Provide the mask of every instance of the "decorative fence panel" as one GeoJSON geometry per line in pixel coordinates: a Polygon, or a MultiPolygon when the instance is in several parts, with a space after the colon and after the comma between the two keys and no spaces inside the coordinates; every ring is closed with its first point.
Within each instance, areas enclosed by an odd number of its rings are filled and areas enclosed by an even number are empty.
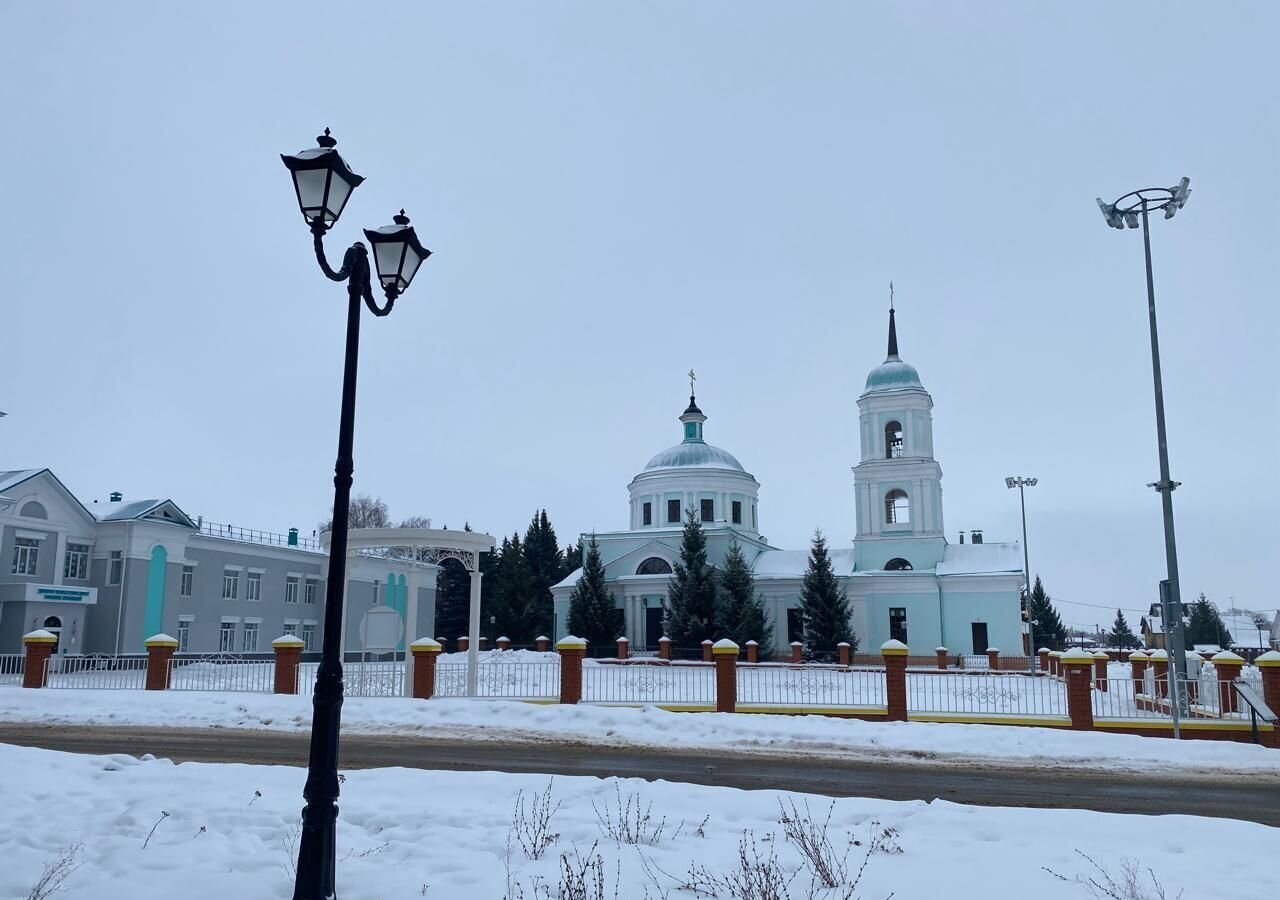
{"type": "Polygon", "coordinates": [[[886,682],[883,671],[865,670],[820,666],[761,665],[738,665],[737,670],[737,703],[745,705],[792,706],[881,707],[885,705],[886,682]]]}
{"type": "Polygon", "coordinates": [[[25,653],[16,654],[0,654],[0,686],[21,686],[25,669],[25,653]]]}
{"type": "Polygon", "coordinates": [[[713,665],[696,664],[656,665],[598,665],[584,665],[582,701],[589,703],[658,703],[704,705],[715,705],[715,669],[713,665]]]}
{"type": "MultiPolygon", "coordinates": [[[[560,691],[560,666],[558,662],[513,663],[513,662],[480,662],[477,668],[477,697],[491,699],[558,699],[560,691]]],[[[464,663],[436,664],[435,697],[466,697],[468,666],[464,663]]]]}
{"type": "Polygon", "coordinates": [[[1021,675],[971,671],[962,673],[916,674],[907,673],[907,709],[912,712],[947,713],[998,716],[1047,716],[1064,717],[1068,715],[1065,685],[1054,679],[1021,675]]]}
{"type": "Polygon", "coordinates": [[[228,653],[174,656],[170,661],[170,675],[169,688],[173,690],[212,691],[271,692],[274,688],[274,662],[270,657],[250,658],[228,653]]]}
{"type": "Polygon", "coordinates": [[[129,689],[142,690],[145,686],[148,659],[146,655],[119,655],[92,654],[81,656],[52,656],[47,663],[47,688],[94,689],[129,689]]]}
{"type": "MultiPolygon", "coordinates": [[[[405,664],[402,660],[347,662],[343,664],[343,685],[344,697],[398,697],[404,695],[405,664]]],[[[312,694],[320,663],[314,662],[299,664],[297,690],[299,694],[312,694]]]]}

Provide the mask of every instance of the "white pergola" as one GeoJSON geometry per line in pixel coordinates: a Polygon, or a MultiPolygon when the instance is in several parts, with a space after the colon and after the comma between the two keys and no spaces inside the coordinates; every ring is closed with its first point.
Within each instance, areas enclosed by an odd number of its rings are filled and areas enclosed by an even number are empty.
{"type": "MultiPolygon", "coordinates": [[[[410,643],[423,635],[417,635],[419,586],[416,569],[423,565],[437,566],[445,560],[453,559],[462,563],[470,575],[470,590],[467,691],[470,696],[476,695],[480,626],[481,573],[479,569],[479,554],[493,550],[496,542],[492,535],[468,531],[426,528],[366,528],[348,530],[348,557],[365,557],[382,558],[413,565],[407,581],[405,674],[403,690],[406,696],[412,696],[413,670],[413,655],[407,649],[410,643]]],[[[342,643],[344,651],[347,623],[346,585],[344,585],[342,643]]],[[[321,545],[328,553],[330,532],[320,534],[321,545]]]]}

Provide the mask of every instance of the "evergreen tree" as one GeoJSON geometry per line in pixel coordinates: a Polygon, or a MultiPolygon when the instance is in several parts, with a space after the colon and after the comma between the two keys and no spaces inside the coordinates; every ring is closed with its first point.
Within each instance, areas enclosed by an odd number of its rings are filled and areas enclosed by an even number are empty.
{"type": "Polygon", "coordinates": [[[492,623],[485,622],[486,629],[495,632],[489,637],[507,636],[516,644],[530,644],[538,632],[540,624],[540,610],[532,589],[532,579],[519,533],[515,533],[509,538],[504,537],[497,561],[491,616],[497,620],[492,623]]]}
{"type": "Polygon", "coordinates": [[[567,628],[572,635],[586,639],[590,647],[611,647],[623,633],[623,611],[615,607],[613,597],[608,591],[597,542],[593,533],[588,544],[583,563],[581,575],[571,594],[567,628]]]}
{"type": "Polygon", "coordinates": [[[549,632],[553,622],[553,601],[551,587],[566,576],[563,556],[554,530],[544,509],[535,514],[526,531],[523,550],[525,564],[528,571],[530,596],[537,613],[536,633],[549,632]]]}
{"type": "Polygon", "coordinates": [[[441,564],[437,579],[435,625],[436,635],[451,640],[466,634],[468,627],[470,592],[470,577],[464,565],[456,559],[444,559],[441,564]]]}
{"type": "Polygon", "coordinates": [[[1215,605],[1208,600],[1205,594],[1201,593],[1198,598],[1191,606],[1189,616],[1184,629],[1184,638],[1187,649],[1197,645],[1216,645],[1224,649],[1229,648],[1232,638],[1225,626],[1215,605]]]}
{"type": "Polygon", "coordinates": [[[773,630],[762,601],[755,592],[753,575],[739,544],[732,539],[720,577],[720,609],[717,615],[721,636],[732,640],[744,649],[749,640],[757,640],[761,660],[768,657],[773,647],[773,630]]]}
{"type": "Polygon", "coordinates": [[[704,639],[717,640],[716,605],[716,587],[712,572],[707,563],[706,539],[699,522],[691,508],[687,513],[683,531],[680,558],[674,565],[664,612],[664,630],[676,647],[687,648],[700,647],[704,639]]]}
{"type": "Polygon", "coordinates": [[[1037,645],[1055,650],[1065,650],[1067,639],[1067,632],[1058,613],[1053,605],[1051,598],[1045,591],[1040,576],[1037,576],[1027,602],[1029,619],[1039,622],[1034,627],[1034,638],[1037,645]]]}
{"type": "Polygon", "coordinates": [[[565,548],[563,557],[564,561],[564,568],[566,575],[582,567],[583,561],[583,551],[580,543],[571,543],[565,548]]]}
{"type": "Polygon", "coordinates": [[[850,609],[845,591],[838,586],[823,532],[817,530],[812,541],[810,556],[801,591],[801,606],[805,644],[810,651],[835,653],[840,642],[849,642],[853,651],[857,650],[857,640],[849,621],[850,609]]]}
{"type": "Polygon", "coordinates": [[[1117,609],[1115,622],[1111,631],[1107,638],[1109,646],[1121,649],[1130,649],[1140,646],[1140,642],[1129,626],[1121,610],[1117,609]]]}

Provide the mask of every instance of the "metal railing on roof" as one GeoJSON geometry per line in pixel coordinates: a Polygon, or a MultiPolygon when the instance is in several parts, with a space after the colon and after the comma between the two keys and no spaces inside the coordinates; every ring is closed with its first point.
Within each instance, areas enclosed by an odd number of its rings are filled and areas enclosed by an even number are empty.
{"type": "Polygon", "coordinates": [[[314,552],[324,552],[317,538],[298,536],[291,542],[289,535],[265,531],[227,524],[206,521],[201,516],[196,523],[200,534],[221,539],[283,547],[291,547],[314,552]]]}

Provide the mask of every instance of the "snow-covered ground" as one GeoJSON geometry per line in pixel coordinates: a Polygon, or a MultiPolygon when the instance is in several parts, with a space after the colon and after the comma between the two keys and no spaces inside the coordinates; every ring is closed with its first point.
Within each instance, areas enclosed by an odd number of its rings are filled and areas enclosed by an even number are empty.
{"type": "MultiPolygon", "coordinates": [[[[814,900],[840,900],[865,859],[867,863],[853,897],[917,900],[980,896],[988,900],[1075,900],[1095,896],[1073,879],[1099,875],[1086,856],[1120,880],[1127,860],[1149,887],[1147,868],[1155,871],[1169,897],[1271,898],[1280,895],[1280,877],[1271,863],[1280,853],[1280,830],[1248,822],[1179,816],[1145,817],[1081,811],[987,808],[951,804],[828,798],[634,780],[379,769],[345,772],[337,839],[337,890],[344,900],[416,898],[536,899],[560,897],[565,870],[586,875],[588,899],[655,900],[696,896],[678,888],[681,881],[708,883],[740,873],[739,847],[790,883],[790,897],[807,898],[812,875],[780,821],[780,801],[821,822],[831,813],[827,836],[840,857],[853,838],[841,887],[813,894],[814,900]],[[552,809],[539,859],[529,859],[512,827],[519,797],[530,820],[535,798],[549,786],[552,809]],[[629,803],[650,815],[641,844],[619,842],[607,833],[629,803]]],[[[0,745],[0,795],[5,799],[0,844],[0,897],[27,897],[45,867],[72,848],[76,867],[62,884],[66,900],[211,900],[290,896],[304,772],[301,768],[185,763],[120,756],[83,756],[0,745]]]]}
{"type": "MultiPolygon", "coordinates": [[[[553,742],[725,752],[791,754],[851,759],[883,758],[925,764],[970,760],[997,765],[1174,771],[1257,775],[1261,789],[1280,789],[1280,751],[1242,743],[1211,741],[1175,741],[1129,735],[996,725],[867,722],[829,717],[667,712],[654,707],[560,706],[504,701],[380,698],[347,698],[343,705],[342,724],[346,733],[429,736],[441,739],[516,742],[553,742]]],[[[297,731],[310,728],[310,697],[244,693],[31,690],[5,689],[0,690],[0,722],[246,729],[297,731]]]]}

